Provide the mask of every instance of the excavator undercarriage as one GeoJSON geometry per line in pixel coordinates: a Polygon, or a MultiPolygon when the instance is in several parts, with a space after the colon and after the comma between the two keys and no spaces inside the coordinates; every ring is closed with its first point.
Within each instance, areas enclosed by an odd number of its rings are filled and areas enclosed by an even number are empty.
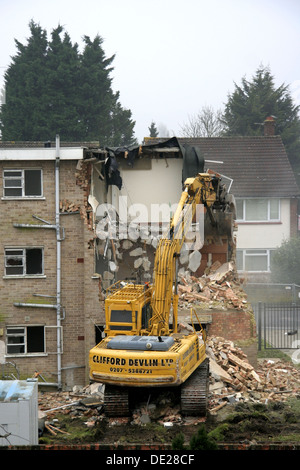
{"type": "MultiPolygon", "coordinates": [[[[179,395],[180,407],[182,415],[191,416],[205,416],[207,411],[209,380],[209,363],[208,359],[205,359],[202,364],[200,364],[191,377],[183,384],[179,387],[179,395]]],[[[119,416],[130,416],[131,410],[132,397],[135,393],[135,390],[130,387],[122,387],[108,384],[105,386],[104,399],[104,407],[106,416],[110,417],[119,416]]]]}

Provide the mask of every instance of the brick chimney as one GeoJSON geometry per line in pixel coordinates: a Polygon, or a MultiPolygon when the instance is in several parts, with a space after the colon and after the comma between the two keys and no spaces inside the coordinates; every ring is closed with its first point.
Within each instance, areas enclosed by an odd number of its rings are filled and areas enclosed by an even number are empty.
{"type": "Polygon", "coordinates": [[[268,116],[264,122],[264,136],[274,136],[275,134],[275,119],[271,116],[268,116]]]}

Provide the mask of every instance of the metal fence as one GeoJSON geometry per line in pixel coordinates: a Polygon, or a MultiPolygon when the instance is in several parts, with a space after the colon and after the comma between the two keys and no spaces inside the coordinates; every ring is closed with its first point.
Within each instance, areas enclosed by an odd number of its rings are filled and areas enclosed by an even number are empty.
{"type": "Polygon", "coordinates": [[[260,302],[252,306],[255,314],[258,338],[258,349],[261,350],[262,348],[267,349],[298,349],[300,344],[300,304],[291,302],[285,303],[266,303],[260,302]]]}

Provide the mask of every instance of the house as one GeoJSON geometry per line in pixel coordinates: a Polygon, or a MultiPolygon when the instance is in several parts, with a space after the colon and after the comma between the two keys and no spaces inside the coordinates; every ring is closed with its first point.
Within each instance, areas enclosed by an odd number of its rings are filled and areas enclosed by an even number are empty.
{"type": "MultiPolygon", "coordinates": [[[[146,139],[145,144],[130,161],[130,165],[119,148],[116,155],[122,180],[122,189],[111,186],[111,200],[118,213],[122,212],[122,204],[127,204],[136,215],[139,205],[144,208],[148,220],[152,220],[153,206],[175,207],[181,193],[184,165],[184,151],[187,146],[195,147],[204,163],[204,171],[212,170],[222,175],[223,182],[234,197],[236,202],[238,228],[237,232],[236,259],[238,272],[249,280],[260,282],[269,280],[272,262],[272,253],[284,241],[297,235],[299,189],[280,136],[274,134],[274,121],[269,117],[265,122],[265,135],[258,137],[239,137],[146,139]]],[[[219,247],[218,253],[210,252],[210,246],[206,244],[201,251],[205,263],[214,261],[217,256],[223,263],[228,255],[227,246],[219,247]]],[[[203,273],[203,268],[197,274],[203,273]]]]}
{"type": "Polygon", "coordinates": [[[271,118],[265,121],[265,135],[260,137],[236,137],[201,139],[194,140],[194,144],[199,146],[206,160],[213,160],[222,161],[222,164],[210,163],[205,166],[224,175],[223,179],[235,198],[237,211],[237,270],[248,279],[256,282],[269,281],[272,264],[272,252],[285,241],[298,235],[298,201],[300,193],[296,180],[280,136],[274,134],[274,122],[271,118]]]}

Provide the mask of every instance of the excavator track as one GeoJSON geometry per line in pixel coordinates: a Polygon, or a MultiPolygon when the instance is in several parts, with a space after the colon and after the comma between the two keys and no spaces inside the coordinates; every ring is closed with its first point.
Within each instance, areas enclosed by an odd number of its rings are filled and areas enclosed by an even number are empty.
{"type": "Polygon", "coordinates": [[[119,387],[110,385],[106,385],[104,395],[104,411],[107,416],[129,416],[130,412],[129,407],[129,392],[127,388],[119,387]]]}
{"type": "Polygon", "coordinates": [[[189,378],[181,387],[181,412],[183,415],[194,416],[205,416],[207,411],[208,396],[209,382],[209,360],[205,359],[202,363],[189,378]]]}

